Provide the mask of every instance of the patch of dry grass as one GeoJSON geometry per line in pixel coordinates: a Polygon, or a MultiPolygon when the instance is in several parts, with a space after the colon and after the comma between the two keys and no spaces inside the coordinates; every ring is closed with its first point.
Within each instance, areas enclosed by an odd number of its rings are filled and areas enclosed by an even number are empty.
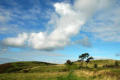
{"type": "Polygon", "coordinates": [[[42,73],[12,73],[8,74],[10,73],[0,74],[0,80],[48,80],[51,79],[49,80],[54,79],[57,80],[55,79],[59,76],[67,75],[67,73],[65,72],[51,72],[53,73],[49,72],[46,72],[42,73]]]}

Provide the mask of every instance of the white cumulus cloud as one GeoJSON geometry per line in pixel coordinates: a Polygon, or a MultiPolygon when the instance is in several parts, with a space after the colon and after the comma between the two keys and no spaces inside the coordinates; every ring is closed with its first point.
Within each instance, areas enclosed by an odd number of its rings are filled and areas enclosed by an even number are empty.
{"type": "Polygon", "coordinates": [[[17,37],[7,38],[3,40],[3,44],[7,46],[19,47],[23,47],[25,44],[26,39],[27,41],[28,35],[25,33],[21,33],[23,34],[19,34],[17,37]]]}
{"type": "MultiPolygon", "coordinates": [[[[62,48],[70,43],[70,39],[77,34],[78,34],[81,29],[81,28],[92,15],[95,12],[99,9],[101,8],[101,2],[103,7],[103,4],[106,5],[107,2],[109,2],[109,0],[105,0],[106,2],[104,3],[102,2],[103,0],[75,0],[74,4],[66,3],[56,3],[53,5],[55,9],[54,15],[52,15],[57,17],[53,18],[55,17],[51,17],[51,19],[49,23],[53,24],[54,28],[49,34],[46,30],[45,32],[31,33],[28,36],[26,33],[20,34],[19,33],[18,37],[12,38],[7,38],[3,41],[6,45],[11,46],[19,46],[17,47],[24,46],[26,42],[27,44],[27,45],[35,49],[44,50],[52,50],[60,48],[62,48]]],[[[87,41],[80,41],[79,43],[83,45],[82,43],[86,43],[87,46],[87,41]]],[[[85,40],[87,40],[86,38],[85,40]]]]}

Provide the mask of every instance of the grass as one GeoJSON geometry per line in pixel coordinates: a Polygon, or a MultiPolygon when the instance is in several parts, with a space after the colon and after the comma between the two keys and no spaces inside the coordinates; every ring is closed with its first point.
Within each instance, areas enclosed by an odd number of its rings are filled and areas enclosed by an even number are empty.
{"type": "Polygon", "coordinates": [[[119,80],[120,78],[119,74],[113,73],[109,70],[101,70],[97,72],[88,70],[75,70],[75,71],[71,73],[72,72],[54,72],[50,73],[52,72],[37,73],[8,73],[0,74],[0,80],[119,80]]]}
{"type": "Polygon", "coordinates": [[[41,67],[45,66],[48,67],[50,65],[51,66],[56,64],[52,64],[43,62],[37,62],[33,61],[35,62],[17,62],[4,64],[0,65],[0,73],[5,73],[18,72],[30,71],[30,69],[37,67],[41,67]]]}
{"type": "Polygon", "coordinates": [[[52,72],[37,73],[8,73],[0,74],[0,80],[22,80],[20,79],[25,80],[119,80],[120,78],[119,74],[113,73],[109,70],[102,70],[97,72],[93,71],[85,70],[75,70],[73,73],[69,72],[54,72],[50,73],[52,72]]]}
{"type": "Polygon", "coordinates": [[[47,72],[43,73],[12,73],[8,74],[10,73],[0,74],[0,80],[22,80],[20,79],[25,80],[56,80],[57,77],[63,75],[67,74],[66,73],[60,72],[58,73],[54,72],[51,74],[50,72],[47,72]]]}
{"type": "Polygon", "coordinates": [[[111,61],[107,60],[96,60],[98,61],[93,61],[87,65],[89,66],[87,68],[85,64],[84,63],[84,68],[79,68],[79,63],[77,62],[73,63],[75,64],[71,66],[67,66],[62,64],[63,65],[58,65],[46,63],[40,62],[21,62],[11,63],[0,65],[0,72],[1,70],[0,76],[0,80],[120,80],[120,66],[118,67],[110,67],[106,68],[101,66],[108,64],[106,65],[114,65],[114,62],[116,61],[110,60],[111,61]],[[94,63],[97,64],[98,64],[98,68],[94,68],[94,63]]]}

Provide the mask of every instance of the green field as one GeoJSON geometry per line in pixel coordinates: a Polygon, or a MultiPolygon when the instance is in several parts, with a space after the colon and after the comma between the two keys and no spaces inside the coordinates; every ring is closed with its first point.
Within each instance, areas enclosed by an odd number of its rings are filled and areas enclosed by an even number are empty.
{"type": "Polygon", "coordinates": [[[0,80],[120,80],[120,61],[116,61],[118,62],[118,66],[114,66],[115,64],[115,60],[92,60],[87,66],[84,62],[82,67],[78,67],[80,66],[80,62],[75,62],[71,65],[59,64],[53,64],[41,62],[17,62],[4,64],[0,65],[0,80]],[[97,68],[94,67],[94,64],[97,64],[97,68]]]}

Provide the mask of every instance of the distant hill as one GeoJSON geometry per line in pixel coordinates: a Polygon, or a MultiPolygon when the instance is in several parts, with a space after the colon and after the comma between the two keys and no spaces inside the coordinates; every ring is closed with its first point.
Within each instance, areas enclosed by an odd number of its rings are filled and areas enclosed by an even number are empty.
{"type": "Polygon", "coordinates": [[[0,65],[0,80],[120,80],[120,61],[117,61],[118,66],[115,65],[116,61],[117,60],[92,60],[91,62],[87,64],[84,62],[83,61],[83,66],[80,62],[76,61],[71,65],[65,64],[53,64],[44,62],[30,61],[15,62],[3,64],[0,65]],[[95,67],[95,64],[97,64],[97,67],[95,67]]]}
{"type": "MultiPolygon", "coordinates": [[[[24,73],[28,72],[32,73],[31,72],[33,73],[34,72],[51,72],[56,71],[61,72],[62,71],[66,71],[65,67],[66,68],[67,67],[63,64],[57,64],[59,65],[45,62],[31,61],[24,61],[20,62],[14,62],[10,63],[0,64],[0,73],[12,73],[19,72],[17,73],[22,72],[26,72],[24,73]]],[[[99,68],[103,68],[102,67],[107,65],[110,66],[114,65],[116,60],[113,60],[110,59],[106,60],[93,60],[89,63],[87,65],[89,68],[94,68],[94,64],[97,64],[99,68]]],[[[74,62],[73,63],[79,66],[82,64],[78,61],[76,61],[74,62]]],[[[86,67],[86,65],[85,61],[82,66],[85,67],[86,67]]],[[[117,61],[119,65],[120,65],[120,61],[117,61]]]]}
{"type": "Polygon", "coordinates": [[[10,63],[0,64],[0,73],[5,73],[18,72],[22,70],[23,70],[35,67],[39,66],[43,66],[56,65],[54,64],[45,62],[31,61],[24,61],[20,62],[14,62],[10,63]]]}

